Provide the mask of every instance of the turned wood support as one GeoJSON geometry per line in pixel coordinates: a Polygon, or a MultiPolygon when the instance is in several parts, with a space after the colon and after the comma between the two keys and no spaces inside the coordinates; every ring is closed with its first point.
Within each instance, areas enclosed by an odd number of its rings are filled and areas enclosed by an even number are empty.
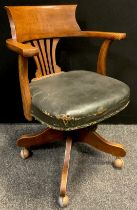
{"type": "Polygon", "coordinates": [[[60,195],[61,197],[65,197],[66,193],[67,184],[68,174],[69,167],[70,155],[72,143],[72,140],[69,136],[66,140],[66,145],[65,154],[64,163],[62,171],[61,180],[60,191],[60,195]]]}

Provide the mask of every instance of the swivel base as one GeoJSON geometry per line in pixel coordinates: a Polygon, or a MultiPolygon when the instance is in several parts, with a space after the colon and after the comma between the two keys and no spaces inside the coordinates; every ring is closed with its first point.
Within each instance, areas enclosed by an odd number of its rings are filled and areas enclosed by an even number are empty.
{"type": "Polygon", "coordinates": [[[112,155],[116,157],[116,159],[113,163],[113,166],[118,169],[121,169],[124,165],[124,161],[120,158],[125,156],[126,152],[123,146],[120,144],[109,142],[99,135],[96,131],[96,127],[94,126],[95,127],[90,127],[82,129],[67,132],[54,130],[50,128],[47,128],[39,133],[37,133],[33,135],[29,135],[29,134],[21,136],[17,141],[17,146],[22,147],[21,153],[20,154],[23,159],[24,159],[28,158],[30,153],[29,151],[32,146],[38,146],[49,143],[57,141],[62,141],[66,140],[66,145],[64,163],[62,170],[61,179],[59,198],[58,202],[61,207],[63,207],[67,206],[69,202],[69,198],[66,194],[67,189],[67,185],[69,166],[70,157],[72,144],[74,142],[79,142],[87,144],[101,151],[112,155]]]}

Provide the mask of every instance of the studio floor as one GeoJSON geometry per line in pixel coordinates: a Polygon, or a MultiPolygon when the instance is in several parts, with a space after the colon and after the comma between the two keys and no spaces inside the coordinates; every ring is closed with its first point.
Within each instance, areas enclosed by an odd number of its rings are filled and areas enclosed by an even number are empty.
{"type": "MultiPolygon", "coordinates": [[[[127,151],[127,155],[124,159],[125,163],[124,169],[120,170],[114,169],[111,164],[114,159],[112,156],[101,152],[82,144],[74,144],[72,149],[68,185],[68,195],[70,199],[70,203],[66,209],[71,210],[137,210],[137,125],[102,125],[104,124],[98,126],[98,132],[108,140],[124,144],[127,151]]],[[[33,150],[33,156],[25,160],[21,159],[19,155],[20,149],[16,147],[16,139],[21,135],[27,133],[32,133],[43,128],[40,124],[0,124],[0,210],[55,210],[60,209],[57,203],[59,191],[60,176],[64,157],[65,143],[57,143],[46,145],[45,147],[33,150]]]]}

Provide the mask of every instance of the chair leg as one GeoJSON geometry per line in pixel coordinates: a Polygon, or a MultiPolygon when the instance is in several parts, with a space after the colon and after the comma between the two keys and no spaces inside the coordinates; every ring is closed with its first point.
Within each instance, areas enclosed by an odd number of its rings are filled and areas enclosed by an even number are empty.
{"type": "Polygon", "coordinates": [[[54,130],[50,128],[47,128],[42,131],[34,134],[30,134],[22,135],[17,141],[17,146],[22,147],[21,153],[20,154],[23,159],[25,159],[29,157],[29,148],[33,146],[38,146],[57,141],[63,140],[65,139],[64,137],[64,133],[65,132],[61,131],[54,130]]]}
{"type": "Polygon", "coordinates": [[[124,161],[119,157],[124,157],[126,154],[126,152],[123,146],[124,145],[119,144],[106,141],[103,137],[102,137],[95,131],[90,131],[92,132],[87,132],[83,134],[85,135],[79,135],[78,141],[82,142],[94,147],[99,150],[117,157],[117,159],[113,162],[115,163],[113,163],[115,167],[120,169],[121,168],[123,167],[124,163],[124,161]]]}
{"type": "Polygon", "coordinates": [[[66,145],[65,154],[64,163],[62,171],[61,179],[60,192],[59,201],[59,205],[62,207],[64,207],[68,205],[69,199],[67,195],[66,194],[67,185],[68,175],[69,165],[70,157],[72,142],[72,140],[69,136],[66,141],[66,145]]]}

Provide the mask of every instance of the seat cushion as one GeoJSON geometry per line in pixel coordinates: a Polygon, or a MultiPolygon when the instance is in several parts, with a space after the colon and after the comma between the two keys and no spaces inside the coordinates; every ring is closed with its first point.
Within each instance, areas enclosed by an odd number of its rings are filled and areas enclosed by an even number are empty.
{"type": "Polygon", "coordinates": [[[63,72],[35,80],[30,83],[30,87],[32,96],[32,115],[38,120],[43,123],[45,123],[50,127],[59,130],[72,130],[86,127],[99,122],[117,113],[126,107],[129,101],[129,97],[130,91],[128,86],[122,82],[115,79],[92,72],[81,70],[76,70],[78,71],[63,72]]]}

